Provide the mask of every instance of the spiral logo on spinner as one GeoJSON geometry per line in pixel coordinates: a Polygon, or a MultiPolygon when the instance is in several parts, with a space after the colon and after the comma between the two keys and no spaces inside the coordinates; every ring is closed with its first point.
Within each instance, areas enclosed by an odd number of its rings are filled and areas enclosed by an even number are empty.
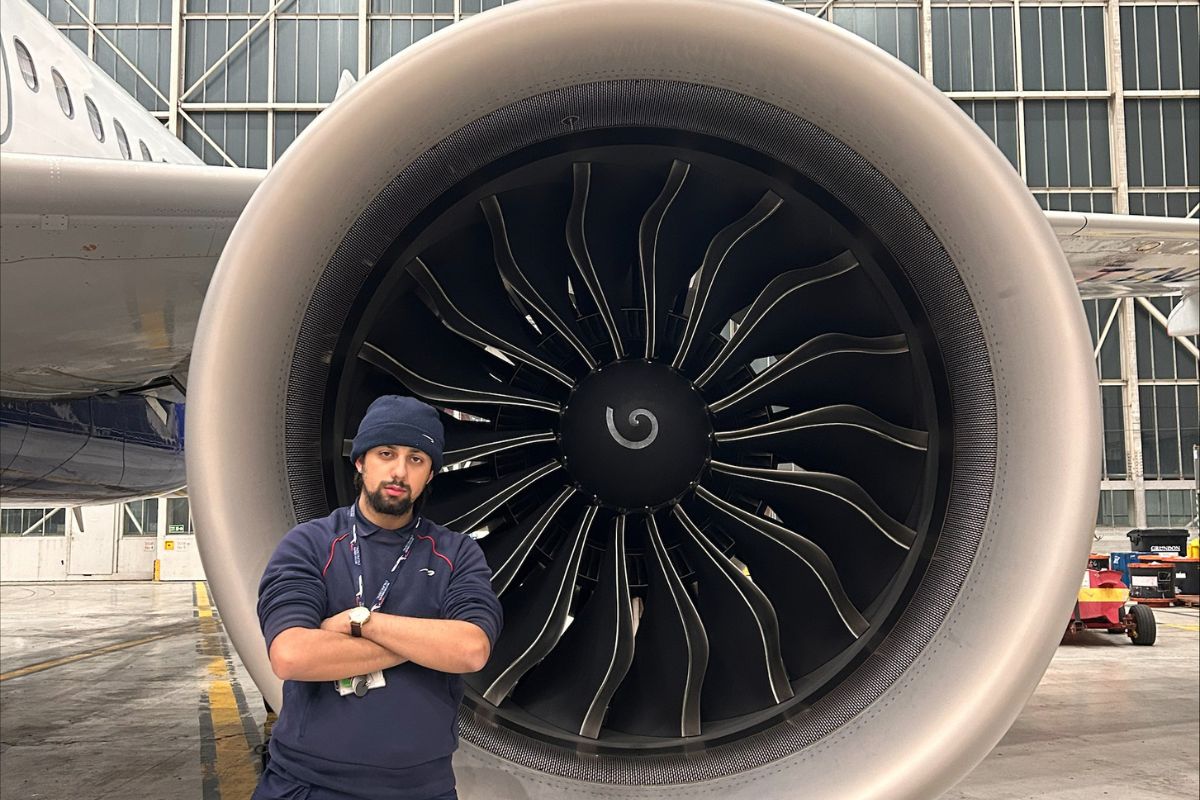
{"type": "Polygon", "coordinates": [[[610,407],[606,407],[606,421],[609,434],[617,443],[623,447],[634,450],[644,449],[653,443],[657,437],[659,430],[659,424],[655,415],[647,409],[643,408],[634,409],[629,415],[628,420],[629,424],[635,428],[639,428],[642,420],[647,420],[650,425],[650,432],[646,437],[640,440],[632,440],[625,437],[618,431],[614,421],[614,410],[610,407]]]}

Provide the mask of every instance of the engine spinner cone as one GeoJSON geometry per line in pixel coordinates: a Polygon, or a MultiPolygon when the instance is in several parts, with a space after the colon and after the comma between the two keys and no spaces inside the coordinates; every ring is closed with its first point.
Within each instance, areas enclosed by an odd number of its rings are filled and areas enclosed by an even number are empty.
{"type": "Polygon", "coordinates": [[[600,504],[624,511],[656,509],[676,500],[692,488],[709,459],[712,430],[706,403],[687,378],[667,365],[642,359],[629,359],[602,366],[584,377],[575,387],[563,409],[560,442],[564,466],[584,493],[590,495],[600,504]]]}

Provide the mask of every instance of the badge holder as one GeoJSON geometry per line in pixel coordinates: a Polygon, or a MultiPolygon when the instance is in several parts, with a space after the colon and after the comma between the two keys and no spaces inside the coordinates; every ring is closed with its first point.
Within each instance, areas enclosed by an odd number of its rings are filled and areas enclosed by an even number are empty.
{"type": "Polygon", "coordinates": [[[365,696],[369,690],[384,687],[386,683],[382,671],[376,671],[369,674],[345,678],[335,681],[334,685],[340,696],[353,695],[359,697],[365,696]]]}

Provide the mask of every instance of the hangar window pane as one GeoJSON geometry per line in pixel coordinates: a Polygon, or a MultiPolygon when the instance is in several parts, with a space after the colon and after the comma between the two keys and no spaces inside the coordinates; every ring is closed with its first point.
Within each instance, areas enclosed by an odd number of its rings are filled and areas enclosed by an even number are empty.
{"type": "Polygon", "coordinates": [[[163,99],[169,92],[170,68],[170,26],[166,25],[152,28],[102,27],[98,29],[105,36],[95,36],[95,60],[102,70],[150,111],[166,111],[168,103],[163,99]],[[126,59],[138,68],[147,81],[138,76],[126,59]],[[115,44],[117,51],[106,42],[105,38],[115,44]],[[117,49],[123,57],[118,56],[117,49]]]}
{"type": "Polygon", "coordinates": [[[30,53],[26,46],[18,39],[14,38],[13,42],[19,66],[20,71],[25,82],[31,91],[37,92],[39,88],[39,83],[35,65],[34,64],[30,53]]]}
{"type": "MultiPolygon", "coordinates": [[[[245,167],[264,168],[268,166],[267,138],[267,112],[192,112],[190,116],[236,165],[245,167]]],[[[226,162],[220,153],[201,137],[191,124],[184,127],[184,142],[208,164],[225,166],[226,162]]]]}
{"type": "Polygon", "coordinates": [[[1195,418],[1200,388],[1194,383],[1189,384],[1145,386],[1139,386],[1144,474],[1147,479],[1193,479],[1195,474],[1192,450],[1199,441],[1195,418]]]}
{"type": "Polygon", "coordinates": [[[1133,492],[1129,490],[1102,490],[1100,496],[1096,525],[1100,527],[1128,527],[1134,524],[1131,513],[1133,492]]]}
{"type": "Polygon", "coordinates": [[[1146,495],[1147,524],[1151,527],[1169,527],[1192,526],[1196,524],[1197,513],[1195,492],[1187,489],[1173,489],[1159,490],[1147,489],[1146,495]]]}
{"type": "Polygon", "coordinates": [[[987,134],[1015,167],[1019,170],[1019,159],[1016,111],[1017,107],[1016,101],[962,100],[956,102],[987,134]]]}
{"type": "Polygon", "coordinates": [[[1143,464],[1144,476],[1148,478],[1156,478],[1160,476],[1158,451],[1157,426],[1157,409],[1155,403],[1154,386],[1140,386],[1139,391],[1139,399],[1143,464]]]}
{"type": "MultiPolygon", "coordinates": [[[[1135,331],[1137,350],[1139,380],[1191,380],[1197,378],[1197,359],[1184,343],[1183,337],[1169,337],[1164,326],[1139,302],[1135,307],[1135,331]]],[[[1168,317],[1178,298],[1157,297],[1149,300],[1162,317],[1168,317]]],[[[1194,349],[1200,343],[1200,337],[1192,336],[1186,340],[1194,349]]]]}
{"type": "Polygon", "coordinates": [[[1021,9],[1022,53],[1022,73],[1024,89],[1037,91],[1088,90],[1105,90],[1107,81],[1105,62],[1104,10],[1097,6],[1026,6],[1021,9]]]}
{"type": "MultiPolygon", "coordinates": [[[[268,101],[271,69],[269,47],[271,28],[269,24],[260,27],[242,44],[186,99],[201,102],[264,102],[268,101]]],[[[185,86],[190,87],[248,32],[256,20],[248,18],[226,19],[190,19],[185,23],[183,56],[185,86]]],[[[291,45],[290,66],[295,71],[294,37],[286,41],[279,39],[279,47],[291,45]]],[[[281,28],[296,25],[295,19],[278,23],[281,28]]],[[[281,57],[276,63],[284,63],[281,57]]]]}
{"type": "Polygon", "coordinates": [[[865,5],[843,6],[835,5],[831,10],[831,20],[836,24],[861,36],[902,61],[915,70],[919,70],[918,9],[914,7],[896,7],[865,5]]]}
{"type": "Polygon", "coordinates": [[[276,84],[277,100],[281,102],[331,102],[335,96],[339,77],[344,69],[357,73],[357,49],[358,21],[354,19],[281,19],[278,23],[276,58],[277,71],[276,84]]]}
{"type": "Polygon", "coordinates": [[[461,7],[463,15],[478,13],[502,6],[508,3],[516,2],[516,0],[461,0],[461,7]]]}
{"type": "Polygon", "coordinates": [[[284,14],[312,15],[317,14],[352,14],[357,13],[358,5],[358,0],[292,0],[281,6],[279,13],[284,14]]]}
{"type": "Polygon", "coordinates": [[[68,88],[65,81],[61,75],[57,70],[52,68],[51,74],[60,107],[65,116],[70,119],[74,117],[74,109],[72,99],[68,88]]]}
{"type": "Polygon", "coordinates": [[[1107,385],[1101,387],[1103,427],[1103,475],[1105,479],[1124,479],[1127,475],[1127,465],[1125,435],[1123,387],[1107,385]]]}
{"type": "Polygon", "coordinates": [[[66,508],[25,508],[23,509],[0,509],[0,536],[26,537],[66,536],[66,508]]]}
{"type": "MultiPolygon", "coordinates": [[[[441,14],[454,14],[454,0],[371,0],[371,13],[383,15],[441,14]]],[[[472,4],[465,1],[462,5],[464,14],[472,4]]],[[[474,8],[475,12],[480,9],[474,8]]]]}
{"type": "Polygon", "coordinates": [[[1026,123],[1025,130],[1026,155],[1028,160],[1027,181],[1031,187],[1086,187],[1111,185],[1111,173],[1107,103],[1102,100],[1027,100],[1025,104],[1026,123]]]}
{"type": "Polygon", "coordinates": [[[114,130],[117,141],[122,156],[126,161],[131,159],[131,151],[130,144],[125,131],[118,119],[114,118],[113,121],[114,130]]]}
{"type": "Polygon", "coordinates": [[[1126,101],[1127,151],[1130,185],[1145,187],[1192,187],[1200,182],[1200,99],[1181,98],[1177,99],[1146,99],[1126,101]]]}
{"type": "Polygon", "coordinates": [[[189,534],[195,532],[190,511],[190,504],[187,497],[175,497],[167,499],[167,534],[189,534]]]}
{"type": "Polygon", "coordinates": [[[932,11],[934,71],[934,83],[941,89],[951,91],[1006,91],[1015,89],[1014,42],[1012,10],[1010,6],[990,7],[934,7],[932,11]]]}
{"type": "Polygon", "coordinates": [[[1130,192],[1129,197],[1130,213],[1138,215],[1185,217],[1200,203],[1200,192],[1158,191],[1160,192],[1130,192]]]}
{"type": "MultiPolygon", "coordinates": [[[[65,0],[31,0],[31,4],[52,22],[58,25],[76,25],[85,24],[83,18],[77,14],[65,0]]],[[[87,4],[79,4],[84,8],[87,4]]]]}
{"type": "Polygon", "coordinates": [[[94,18],[97,23],[144,23],[169,22],[171,9],[170,0],[95,0],[94,18]]]}
{"type": "Polygon", "coordinates": [[[1125,89],[1157,90],[1200,89],[1200,19],[1196,4],[1139,5],[1122,7],[1120,13],[1123,78],[1125,89]]]}
{"type": "Polygon", "coordinates": [[[63,32],[74,45],[82,52],[86,54],[88,50],[88,42],[89,30],[85,28],[72,28],[63,32]]]}
{"type": "Polygon", "coordinates": [[[158,499],[147,499],[128,502],[123,505],[121,532],[121,536],[156,536],[159,528],[158,509],[158,499]]]}
{"type": "Polygon", "coordinates": [[[371,43],[370,48],[370,61],[372,69],[378,66],[395,54],[423,38],[452,24],[453,19],[376,19],[371,21],[370,26],[371,43]]]}
{"type": "Polygon", "coordinates": [[[1114,213],[1114,192],[1060,191],[1040,192],[1034,191],[1033,196],[1044,210],[1104,213],[1114,213]]]}
{"type": "Polygon", "coordinates": [[[1121,376],[1120,325],[1119,317],[1120,309],[1117,299],[1090,299],[1082,301],[1089,328],[1094,349],[1099,348],[1097,359],[1097,369],[1100,379],[1120,380],[1121,376]]]}
{"type": "Polygon", "coordinates": [[[95,104],[88,95],[84,96],[85,107],[88,114],[90,126],[95,137],[99,142],[105,142],[105,135],[102,122],[97,108],[95,104]]]}
{"type": "Polygon", "coordinates": [[[317,116],[317,112],[277,112],[274,116],[274,150],[273,159],[277,160],[299,135],[317,116]]]}

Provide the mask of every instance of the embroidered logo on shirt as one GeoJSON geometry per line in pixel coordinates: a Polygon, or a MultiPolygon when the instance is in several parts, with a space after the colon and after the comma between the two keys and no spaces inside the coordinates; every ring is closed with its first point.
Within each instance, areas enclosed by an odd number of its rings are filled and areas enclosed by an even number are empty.
{"type": "Polygon", "coordinates": [[[431,569],[425,568],[421,568],[420,571],[432,577],[435,573],[435,571],[431,569]]]}

